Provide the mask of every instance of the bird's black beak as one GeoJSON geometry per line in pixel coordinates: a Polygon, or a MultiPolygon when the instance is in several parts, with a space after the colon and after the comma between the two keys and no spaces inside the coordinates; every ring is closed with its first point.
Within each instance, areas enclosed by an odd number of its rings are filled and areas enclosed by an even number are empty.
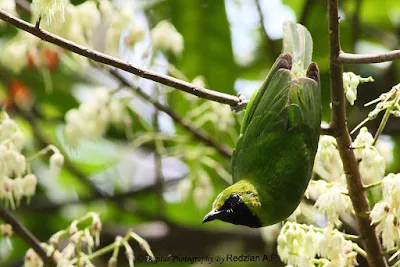
{"type": "Polygon", "coordinates": [[[217,219],[220,219],[224,213],[226,211],[224,210],[219,211],[217,210],[213,210],[211,211],[204,217],[203,222],[204,223],[217,219]]]}

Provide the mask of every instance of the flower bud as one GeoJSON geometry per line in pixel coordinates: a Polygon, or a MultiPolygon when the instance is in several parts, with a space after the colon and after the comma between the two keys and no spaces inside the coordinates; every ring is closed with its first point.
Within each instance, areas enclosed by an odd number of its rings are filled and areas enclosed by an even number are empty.
{"type": "Polygon", "coordinates": [[[8,237],[12,236],[13,232],[12,226],[9,224],[1,224],[0,227],[0,231],[4,237],[8,238],[8,237]]]}
{"type": "Polygon", "coordinates": [[[50,169],[55,173],[59,173],[64,164],[64,157],[61,153],[57,152],[50,157],[50,169]]]}
{"type": "Polygon", "coordinates": [[[176,55],[180,55],[182,52],[184,47],[183,40],[182,36],[170,22],[164,20],[158,23],[151,31],[152,45],[155,50],[160,50],[174,53],[176,55]]]}
{"type": "Polygon", "coordinates": [[[13,133],[11,139],[12,137],[13,142],[15,146],[18,150],[19,151],[21,151],[24,145],[24,135],[19,131],[17,131],[13,133]]]}
{"type": "Polygon", "coordinates": [[[20,201],[24,195],[24,183],[23,178],[19,177],[14,179],[13,194],[14,197],[16,201],[18,207],[20,205],[20,201]]]}
{"type": "Polygon", "coordinates": [[[27,267],[41,267],[45,265],[41,259],[31,247],[26,253],[24,259],[24,266],[27,267]]]}
{"type": "Polygon", "coordinates": [[[36,192],[37,180],[36,176],[33,174],[27,174],[23,179],[24,182],[23,183],[24,192],[25,196],[29,198],[33,196],[35,193],[36,192]]]}

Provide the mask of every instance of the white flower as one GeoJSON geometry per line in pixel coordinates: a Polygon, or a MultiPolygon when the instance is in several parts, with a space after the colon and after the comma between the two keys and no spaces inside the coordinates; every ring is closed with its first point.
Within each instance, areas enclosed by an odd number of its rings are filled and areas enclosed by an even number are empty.
{"type": "Polygon", "coordinates": [[[313,258],[315,257],[317,253],[318,243],[318,237],[317,233],[314,232],[310,226],[310,229],[305,233],[304,240],[304,255],[309,258],[313,258]]]}
{"type": "Polygon", "coordinates": [[[20,151],[21,151],[24,146],[24,135],[19,131],[17,131],[13,133],[11,137],[16,148],[20,151]]]}
{"type": "Polygon", "coordinates": [[[24,193],[25,195],[28,199],[34,195],[36,191],[37,181],[37,179],[35,175],[33,174],[28,174],[23,178],[24,184],[23,182],[24,193]]]}
{"type": "Polygon", "coordinates": [[[397,185],[396,181],[398,181],[398,175],[396,175],[392,173],[390,173],[382,179],[382,199],[390,203],[395,203],[393,200],[393,195],[396,190],[397,185]]]}
{"type": "Polygon", "coordinates": [[[120,9],[114,9],[112,16],[108,18],[110,25],[107,31],[106,40],[106,44],[107,52],[111,54],[117,54],[119,50],[119,46],[122,34],[123,31],[127,29],[132,19],[132,15],[133,15],[131,10],[126,8],[120,9]]]}
{"type": "Polygon", "coordinates": [[[24,183],[23,178],[19,177],[18,177],[14,179],[13,194],[14,197],[16,201],[17,206],[21,205],[20,204],[20,201],[24,195],[24,183]]]}
{"type": "Polygon", "coordinates": [[[316,180],[318,181],[312,180],[309,184],[305,193],[306,197],[309,198],[317,199],[322,193],[326,192],[329,183],[323,180],[316,180]]]}
{"type": "Polygon", "coordinates": [[[342,234],[336,233],[331,236],[330,241],[328,246],[329,254],[331,259],[342,256],[341,254],[343,254],[343,249],[345,241],[345,240],[342,234]]]}
{"type": "Polygon", "coordinates": [[[183,37],[170,22],[164,20],[158,23],[151,31],[152,46],[155,50],[159,50],[171,52],[176,55],[180,55],[183,51],[184,45],[183,37]]]}
{"type": "Polygon", "coordinates": [[[64,157],[61,153],[57,152],[50,157],[50,169],[51,169],[53,173],[59,173],[64,164],[64,157]]]}
{"type": "Polygon", "coordinates": [[[367,127],[362,127],[359,132],[359,133],[356,138],[352,144],[353,147],[355,148],[354,151],[355,154],[358,159],[361,159],[361,155],[362,151],[365,147],[371,146],[374,140],[373,136],[369,133],[367,127]]]}
{"type": "Polygon", "coordinates": [[[35,20],[38,20],[40,16],[44,21],[46,25],[51,26],[57,26],[65,22],[65,8],[67,4],[67,0],[32,0],[32,11],[34,15],[35,20]]]}
{"type": "Polygon", "coordinates": [[[318,210],[322,214],[326,215],[328,220],[335,225],[340,225],[341,223],[338,216],[342,213],[349,213],[353,212],[353,209],[350,197],[345,194],[345,190],[338,185],[334,185],[330,188],[317,199],[315,206],[318,210]]]}
{"type": "Polygon", "coordinates": [[[94,1],[90,0],[84,2],[76,7],[77,21],[78,19],[81,25],[81,26],[87,35],[91,36],[92,32],[95,28],[95,27],[99,25],[101,21],[101,16],[100,12],[97,7],[97,3],[94,1]]]}
{"type": "Polygon", "coordinates": [[[125,114],[123,113],[116,114],[122,111],[116,110],[115,103],[110,107],[110,95],[107,89],[103,88],[99,88],[93,92],[93,97],[88,102],[82,103],[78,109],[73,109],[67,112],[65,117],[66,125],[64,132],[65,138],[68,144],[74,147],[78,145],[83,138],[95,138],[99,137],[105,133],[108,127],[112,114],[116,120],[117,116],[122,116],[125,114]]]}
{"type": "Polygon", "coordinates": [[[355,100],[357,99],[357,88],[360,82],[362,83],[365,82],[370,82],[375,81],[371,78],[373,77],[364,78],[351,72],[345,72],[347,73],[343,73],[343,83],[345,94],[347,99],[351,105],[354,105],[355,100]]]}
{"type": "Polygon", "coordinates": [[[374,147],[370,146],[362,150],[361,155],[361,161],[359,165],[360,175],[364,182],[368,184],[374,182],[379,181],[384,177],[386,167],[386,163],[384,159],[378,152],[374,147]]]}
{"type": "Polygon", "coordinates": [[[15,160],[14,166],[14,170],[15,176],[22,176],[26,171],[26,160],[25,156],[21,154],[17,154],[15,160]]]}
{"type": "Polygon", "coordinates": [[[390,209],[390,203],[383,201],[376,203],[370,213],[371,225],[378,223],[380,223],[382,219],[390,209]]]}
{"type": "Polygon", "coordinates": [[[343,172],[343,166],[337,146],[335,138],[328,136],[320,136],[319,144],[315,160],[314,167],[314,172],[324,179],[330,181],[338,181],[341,179],[343,172]]]}
{"type": "Polygon", "coordinates": [[[24,262],[24,266],[27,267],[43,267],[44,265],[43,261],[41,259],[31,247],[26,253],[25,255],[24,262]]]}
{"type": "Polygon", "coordinates": [[[393,213],[388,213],[384,218],[382,224],[382,243],[383,247],[387,249],[391,249],[395,247],[397,242],[400,240],[399,235],[398,227],[395,223],[397,219],[396,218],[393,213]]]}
{"type": "Polygon", "coordinates": [[[144,40],[146,32],[144,28],[140,25],[139,24],[135,24],[131,26],[127,36],[124,39],[125,46],[132,47],[137,43],[143,40],[144,40]]]}
{"type": "Polygon", "coordinates": [[[13,120],[9,119],[5,119],[2,123],[2,137],[5,139],[10,138],[13,132],[14,132],[15,126],[15,122],[13,120]]]}

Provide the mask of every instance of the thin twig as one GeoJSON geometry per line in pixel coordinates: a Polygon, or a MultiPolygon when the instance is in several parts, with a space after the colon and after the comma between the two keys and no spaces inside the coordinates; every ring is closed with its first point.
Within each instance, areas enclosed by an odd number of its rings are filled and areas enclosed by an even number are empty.
{"type": "Polygon", "coordinates": [[[93,60],[97,62],[116,67],[143,78],[151,80],[180,90],[197,96],[206,99],[229,105],[237,109],[244,108],[246,104],[243,100],[236,96],[231,95],[203,88],[181,80],[165,75],[154,72],[146,69],[140,68],[122,60],[75,43],[60,37],[34,25],[9,14],[6,12],[0,9],[0,19],[11,25],[34,35],[43,40],[56,45],[72,52],[93,60]]]}
{"type": "Polygon", "coordinates": [[[363,215],[370,211],[366,197],[358,168],[358,164],[353,151],[350,147],[352,142],[348,130],[346,123],[346,105],[344,97],[343,78],[343,66],[338,60],[340,49],[339,21],[338,6],[338,0],[328,0],[329,26],[330,66],[330,84],[332,109],[331,120],[331,124],[336,128],[336,138],[346,177],[348,192],[355,210],[355,215],[359,231],[363,239],[368,258],[368,262],[371,267],[376,267],[387,266],[386,260],[382,255],[382,249],[376,234],[374,226],[370,226],[370,222],[369,218],[363,215]]]}
{"type": "Polygon", "coordinates": [[[396,60],[400,59],[400,50],[394,50],[385,53],[377,54],[354,54],[342,52],[340,52],[336,59],[337,64],[338,63],[347,64],[368,64],[384,62],[396,60]]]}
{"type": "Polygon", "coordinates": [[[200,129],[195,127],[188,121],[184,119],[178,114],[168,107],[158,102],[139,88],[133,84],[123,76],[116,70],[111,70],[110,68],[109,72],[125,86],[129,88],[145,100],[150,103],[156,108],[161,111],[169,115],[173,120],[191,133],[199,140],[205,144],[214,148],[218,151],[224,156],[230,158],[232,153],[232,149],[225,145],[218,142],[206,133],[200,129]]]}
{"type": "MultiPolygon", "coordinates": [[[[203,88],[181,80],[165,75],[159,74],[149,70],[139,68],[121,60],[80,45],[77,44],[46,31],[9,14],[0,9],[0,19],[20,29],[30,33],[45,41],[52,43],[72,52],[83,56],[98,62],[121,69],[141,77],[147,79],[172,87],[208,100],[214,101],[232,106],[237,111],[246,108],[247,102],[236,96],[231,95],[203,88]]],[[[200,132],[195,134],[198,138],[203,139],[200,132]]],[[[188,130],[187,126],[181,125],[188,130]]],[[[165,112],[165,110],[160,109],[160,110],[165,112]]],[[[174,120],[174,117],[169,114],[174,120]]]]}
{"type": "Polygon", "coordinates": [[[48,256],[45,250],[41,245],[41,242],[23,225],[6,209],[0,204],[0,218],[6,223],[11,225],[14,232],[30,247],[36,252],[47,266],[56,266],[52,258],[48,256]]]}

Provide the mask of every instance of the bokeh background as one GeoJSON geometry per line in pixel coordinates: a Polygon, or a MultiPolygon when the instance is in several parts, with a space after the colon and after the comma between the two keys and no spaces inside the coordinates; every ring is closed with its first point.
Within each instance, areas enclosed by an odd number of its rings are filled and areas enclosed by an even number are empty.
{"type": "MultiPolygon", "coordinates": [[[[122,235],[131,228],[148,241],[157,257],[180,256],[211,257],[233,255],[267,256],[268,260],[255,262],[243,261],[223,263],[227,266],[283,266],[276,254],[276,239],[280,226],[263,229],[250,229],[219,222],[201,223],[216,195],[229,183],[230,160],[202,143],[164,114],[155,112],[154,108],[135,95],[130,103],[129,124],[110,127],[104,137],[93,140],[83,140],[77,148],[71,148],[66,144],[63,132],[65,113],[90,98],[94,88],[101,86],[111,89],[118,87],[116,81],[100,70],[90,65],[84,68],[77,68],[76,58],[71,57],[69,66],[61,56],[47,55],[47,72],[35,67],[27,67],[18,73],[12,72],[6,64],[0,61],[0,89],[2,105],[18,123],[27,137],[26,156],[48,144],[53,144],[61,149],[67,161],[61,173],[56,177],[48,170],[48,156],[35,161],[32,167],[39,180],[38,191],[29,205],[24,204],[15,211],[15,215],[42,241],[46,241],[52,234],[69,225],[71,221],[91,211],[100,212],[104,227],[101,238],[103,246],[113,242],[116,235],[122,235]],[[165,153],[156,153],[154,139],[161,140],[165,153]],[[10,93],[17,104],[10,101],[10,93]],[[153,126],[156,117],[159,125],[153,126]]],[[[321,73],[323,108],[323,120],[329,122],[329,51],[326,1],[314,0],[208,0],[116,1],[116,5],[129,5],[133,13],[132,22],[151,30],[161,20],[169,20],[182,35],[184,40],[184,52],[178,56],[167,54],[158,57],[161,66],[151,66],[154,70],[191,81],[202,74],[207,88],[230,94],[240,93],[248,97],[259,86],[281,50],[283,20],[294,20],[306,26],[314,39],[314,60],[318,63],[321,73]],[[175,70],[164,66],[168,62],[174,66],[175,70]]],[[[340,2],[341,47],[345,52],[370,53],[383,52],[400,48],[400,1],[351,0],[340,2]]],[[[220,143],[233,147],[238,134],[242,113],[234,114],[228,106],[196,99],[176,90],[156,86],[154,82],[139,80],[125,74],[149,94],[159,91],[159,99],[179,114],[207,132],[220,143]]],[[[366,117],[371,108],[362,106],[400,82],[400,62],[389,62],[378,64],[345,66],[345,71],[352,71],[364,77],[373,76],[375,82],[360,85],[355,106],[348,106],[348,123],[350,130],[366,117]]],[[[10,250],[5,239],[0,239],[0,266],[21,266],[27,246],[15,236],[10,250]]],[[[129,49],[120,44],[117,56],[139,66],[148,67],[142,57],[150,41],[147,33],[145,40],[129,49]]],[[[398,119],[390,118],[383,135],[393,148],[394,163],[399,161],[400,126],[398,119]]],[[[13,27],[0,24],[0,40],[3,44],[18,33],[13,27]]],[[[176,260],[176,262],[157,262],[158,266],[196,266],[201,263],[176,260]]],[[[380,117],[366,124],[373,134],[380,122],[380,117]]],[[[387,173],[400,171],[399,165],[393,163],[387,167],[387,173]]],[[[138,260],[146,253],[132,243],[138,260]]],[[[96,266],[106,266],[109,255],[96,261],[96,266]]],[[[19,8],[19,15],[29,21],[30,15],[19,8]]],[[[100,37],[94,42],[100,48],[105,39],[100,37]]],[[[128,266],[122,255],[118,266],[128,266]]],[[[85,1],[70,0],[76,6],[85,1]]],[[[151,263],[137,262],[137,266],[144,266],[151,263]]],[[[213,266],[221,265],[214,260],[213,266]]]]}

